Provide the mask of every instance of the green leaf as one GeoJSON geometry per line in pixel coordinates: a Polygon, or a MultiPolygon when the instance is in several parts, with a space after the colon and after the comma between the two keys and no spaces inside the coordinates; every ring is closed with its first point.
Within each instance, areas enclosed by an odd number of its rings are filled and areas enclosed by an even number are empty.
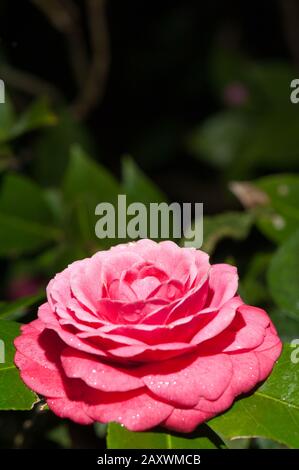
{"type": "Polygon", "coordinates": [[[63,110],[59,115],[57,124],[55,126],[47,127],[40,132],[33,149],[34,156],[33,163],[33,169],[35,178],[43,185],[49,185],[56,186],[60,184],[69,163],[71,147],[76,144],[89,151],[93,151],[93,145],[89,135],[83,124],[76,122],[67,111],[63,110]]]}
{"type": "Polygon", "coordinates": [[[176,434],[164,433],[160,431],[152,432],[133,432],[128,430],[116,423],[110,423],[108,427],[107,441],[107,445],[109,449],[177,449],[199,449],[220,448],[225,446],[221,439],[216,435],[205,425],[202,426],[194,433],[184,436],[176,434]]]}
{"type": "Polygon", "coordinates": [[[70,449],[72,446],[72,442],[69,430],[67,424],[61,424],[56,427],[52,429],[47,433],[46,437],[51,441],[57,444],[61,447],[63,448],[70,449]]]}
{"type": "Polygon", "coordinates": [[[28,179],[20,175],[12,174],[5,177],[0,196],[0,256],[15,255],[23,253],[28,253],[47,244],[51,240],[58,240],[61,235],[60,231],[52,224],[52,214],[42,191],[37,185],[28,179]]]}
{"type": "Polygon", "coordinates": [[[242,437],[262,437],[274,440],[283,444],[291,448],[299,448],[299,391],[298,387],[299,379],[299,366],[291,361],[291,354],[293,349],[289,346],[285,344],[283,352],[269,378],[251,395],[236,401],[229,411],[210,420],[208,424],[215,432],[225,439],[234,439],[242,437]]]}
{"type": "Polygon", "coordinates": [[[229,212],[214,216],[208,216],[203,218],[203,233],[204,241],[202,249],[208,253],[212,253],[219,242],[224,238],[230,238],[236,240],[243,240],[248,236],[253,220],[251,214],[244,212],[229,212]]]}
{"type": "Polygon", "coordinates": [[[239,154],[244,143],[244,139],[247,137],[250,130],[248,120],[243,113],[234,111],[224,111],[213,116],[205,121],[199,128],[194,130],[188,142],[189,151],[195,156],[218,168],[223,169],[230,165],[239,154]]]}
{"type": "Polygon", "coordinates": [[[262,178],[254,182],[254,185],[265,193],[268,198],[268,203],[264,209],[257,212],[257,225],[264,235],[275,242],[279,243],[285,240],[295,231],[299,228],[299,176],[295,175],[275,175],[262,178]]]}
{"type": "Polygon", "coordinates": [[[0,320],[0,338],[2,346],[4,346],[4,363],[0,361],[0,410],[30,410],[39,400],[38,396],[26,387],[20,377],[19,371],[14,364],[15,349],[13,343],[14,339],[20,334],[20,324],[8,321],[0,320]]]}
{"type": "Polygon", "coordinates": [[[299,120],[298,113],[294,106],[290,109],[270,109],[265,113],[258,113],[252,121],[253,123],[249,130],[249,134],[243,143],[243,145],[229,170],[229,177],[235,179],[245,179],[256,173],[258,170],[265,173],[266,170],[274,172],[292,170],[298,168],[298,159],[299,155],[298,142],[298,130],[299,120]]]}
{"type": "Polygon", "coordinates": [[[299,315],[280,309],[277,308],[268,310],[269,315],[275,326],[282,341],[287,342],[291,342],[295,338],[299,338],[299,315]]]}
{"type": "Polygon", "coordinates": [[[22,310],[35,304],[39,302],[43,299],[45,295],[44,293],[40,293],[40,294],[29,296],[23,297],[12,302],[7,302],[1,303],[0,308],[0,318],[3,319],[7,319],[10,315],[15,314],[22,310]]]}
{"type": "MultiPolygon", "coordinates": [[[[131,157],[125,156],[122,161],[122,175],[123,185],[122,183],[123,192],[127,197],[127,205],[135,202],[145,204],[147,211],[147,220],[148,234],[151,221],[150,218],[151,211],[150,210],[150,204],[153,203],[159,204],[163,203],[167,203],[167,197],[159,189],[143,172],[136,164],[131,157]]],[[[172,238],[173,228],[173,221],[170,216],[169,227],[169,238],[172,238]]],[[[131,218],[131,216],[127,216],[127,224],[131,218]]]]}
{"type": "Polygon", "coordinates": [[[21,254],[30,253],[46,245],[51,241],[59,239],[61,233],[54,228],[32,222],[28,222],[17,217],[5,215],[0,213],[0,224],[1,228],[0,233],[0,256],[16,256],[21,254]]]}
{"type": "Polygon", "coordinates": [[[249,438],[240,438],[238,439],[224,439],[225,444],[228,448],[229,449],[246,449],[250,447],[251,439],[249,438]]]}
{"type": "Polygon", "coordinates": [[[42,127],[53,125],[57,122],[56,116],[50,110],[47,101],[43,99],[34,102],[20,117],[13,125],[10,129],[8,136],[9,139],[13,139],[21,136],[26,133],[42,127]]]}
{"type": "MultiPolygon", "coordinates": [[[[202,249],[210,254],[214,252],[217,244],[224,238],[230,238],[236,240],[243,240],[248,236],[253,220],[252,215],[245,212],[229,212],[213,216],[203,216],[203,242],[202,249]]],[[[185,238],[190,238],[188,229],[185,238]]],[[[192,230],[196,230],[196,224],[200,222],[195,222],[195,226],[192,230]]]]}
{"type": "MultiPolygon", "coordinates": [[[[117,196],[119,193],[119,185],[115,179],[103,166],[89,158],[79,146],[73,146],[71,152],[71,158],[64,182],[64,193],[66,198],[71,201],[75,198],[77,200],[85,197],[90,200],[92,200],[96,203],[105,202],[113,202],[117,200],[117,196]]],[[[95,205],[90,208],[93,215],[94,213],[95,205]]]]}
{"type": "Polygon", "coordinates": [[[248,268],[239,285],[239,291],[243,300],[248,304],[253,305],[259,305],[268,302],[269,298],[269,294],[266,283],[266,274],[270,261],[272,257],[272,253],[262,253],[256,253],[249,261],[248,268]]]}
{"type": "Polygon", "coordinates": [[[166,202],[167,198],[160,190],[138,167],[130,156],[125,156],[122,161],[122,165],[123,183],[124,192],[128,197],[130,201],[135,201],[144,203],[157,202],[166,202]]]}
{"type": "MultiPolygon", "coordinates": [[[[118,196],[121,192],[119,185],[112,175],[102,166],[89,158],[80,147],[76,146],[72,148],[70,163],[64,181],[63,187],[65,198],[69,205],[74,223],[73,231],[78,234],[83,243],[94,251],[99,241],[96,237],[95,232],[95,227],[96,221],[95,210],[97,205],[102,202],[109,202],[116,206],[118,196]]],[[[111,245],[112,240],[101,240],[101,242],[111,245]]]]}
{"type": "Polygon", "coordinates": [[[0,104],[0,141],[1,143],[5,142],[8,138],[10,130],[12,127],[15,121],[15,114],[12,103],[11,102],[7,95],[6,98],[5,103],[0,104]]]}
{"type": "Polygon", "coordinates": [[[42,189],[34,182],[22,175],[14,173],[6,175],[3,183],[0,196],[0,212],[26,220],[39,223],[46,223],[52,219],[52,214],[42,189]]]}
{"type": "Polygon", "coordinates": [[[279,307],[299,317],[299,278],[298,274],[299,258],[299,231],[297,231],[277,250],[272,259],[269,267],[268,276],[268,283],[271,294],[279,307]]]}
{"type": "Polygon", "coordinates": [[[251,92],[260,108],[265,109],[265,106],[275,108],[279,111],[283,108],[293,108],[289,98],[290,92],[290,84],[295,75],[294,76],[295,71],[289,64],[277,61],[266,61],[268,62],[253,63],[249,63],[248,71],[245,79],[248,83],[251,92]]]}
{"type": "Polygon", "coordinates": [[[261,449],[283,449],[287,448],[285,446],[274,441],[269,439],[259,438],[258,438],[254,440],[254,442],[257,447],[261,449]]]}

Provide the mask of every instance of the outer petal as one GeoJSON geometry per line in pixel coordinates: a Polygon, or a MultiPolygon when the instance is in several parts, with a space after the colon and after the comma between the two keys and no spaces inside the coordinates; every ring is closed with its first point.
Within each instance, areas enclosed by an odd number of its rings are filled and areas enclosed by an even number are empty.
{"type": "Polygon", "coordinates": [[[94,421],[87,413],[88,407],[86,403],[86,398],[88,394],[88,389],[82,381],[74,379],[69,381],[64,397],[54,398],[48,398],[47,403],[50,409],[61,418],[68,418],[80,424],[90,424],[94,421]]]}
{"type": "Polygon", "coordinates": [[[67,376],[71,378],[80,378],[90,387],[107,392],[122,392],[142,388],[144,385],[142,381],[138,376],[138,372],[128,367],[122,369],[111,364],[110,365],[100,361],[94,356],[74,350],[73,348],[66,348],[61,355],[62,366],[67,376]]]}
{"type": "Polygon", "coordinates": [[[187,433],[192,432],[197,426],[205,421],[209,418],[209,413],[194,409],[174,409],[170,415],[165,421],[162,426],[168,429],[176,432],[187,433]]]}
{"type": "Polygon", "coordinates": [[[264,342],[255,350],[255,354],[258,360],[260,373],[259,380],[261,381],[265,379],[271,372],[276,361],[280,355],[282,350],[282,344],[273,327],[272,323],[267,330],[264,342]]]}
{"type": "Polygon", "coordinates": [[[66,397],[62,398],[48,398],[47,403],[50,409],[58,416],[62,418],[68,418],[79,424],[86,425],[93,423],[94,420],[86,413],[86,406],[84,401],[80,401],[70,400],[66,397]]]}
{"type": "Polygon", "coordinates": [[[65,395],[65,383],[62,376],[59,363],[59,354],[64,346],[56,334],[49,330],[40,331],[32,327],[29,329],[27,326],[24,330],[22,335],[15,339],[15,344],[17,351],[15,358],[15,363],[20,370],[21,376],[26,385],[38,393],[47,396],[51,396],[60,397],[65,395]]]}
{"type": "Polygon", "coordinates": [[[238,288],[238,276],[236,268],[227,264],[216,264],[211,267],[209,275],[209,283],[211,291],[210,295],[209,304],[210,307],[220,307],[235,296],[238,288]]]}
{"type": "Polygon", "coordinates": [[[170,403],[174,403],[180,407],[194,407],[202,396],[209,400],[215,400],[221,396],[230,383],[233,373],[231,359],[226,355],[220,354],[213,356],[207,356],[201,357],[196,354],[189,355],[166,361],[162,364],[148,366],[144,368],[144,372],[143,380],[148,389],[158,397],[170,403]]]}
{"type": "Polygon", "coordinates": [[[160,401],[156,399],[148,393],[142,391],[137,391],[118,393],[103,393],[95,391],[93,395],[89,395],[89,400],[90,404],[88,408],[88,413],[94,420],[102,422],[109,422],[113,421],[123,424],[128,429],[132,431],[142,431],[153,428],[161,423],[169,416],[173,409],[171,405],[160,401]]]}
{"type": "Polygon", "coordinates": [[[230,385],[232,391],[233,397],[241,394],[249,392],[259,381],[260,375],[260,370],[258,360],[253,352],[246,353],[236,354],[231,354],[230,357],[233,367],[233,378],[230,385]]]}

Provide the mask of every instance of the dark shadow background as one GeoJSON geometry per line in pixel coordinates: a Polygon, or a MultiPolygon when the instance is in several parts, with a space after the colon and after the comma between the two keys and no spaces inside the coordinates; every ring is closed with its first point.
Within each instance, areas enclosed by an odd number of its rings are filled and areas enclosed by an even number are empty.
{"type": "MultiPolygon", "coordinates": [[[[119,159],[122,154],[130,152],[138,163],[161,187],[174,200],[205,200],[208,212],[216,212],[227,207],[226,201],[215,195],[207,181],[220,181],[222,176],[212,171],[209,165],[198,162],[187,152],[184,143],[188,131],[210,114],[220,109],[222,105],[213,92],[209,78],[208,63],[211,50],[214,44],[225,44],[254,59],[292,60],[291,53],[287,47],[282,4],[289,1],[254,1],[241,3],[236,1],[154,1],[149,2],[110,0],[107,4],[107,25],[109,36],[111,61],[103,98],[99,103],[95,103],[85,121],[99,149],[96,156],[115,173],[119,174],[119,159]]],[[[63,97],[69,101],[74,99],[76,88],[67,56],[68,50],[64,35],[55,30],[44,15],[30,1],[20,2],[12,0],[2,2],[0,22],[1,32],[1,46],[10,64],[46,80],[62,91],[63,97]]],[[[87,28],[87,20],[83,2],[78,2],[85,35],[87,28]]]]}

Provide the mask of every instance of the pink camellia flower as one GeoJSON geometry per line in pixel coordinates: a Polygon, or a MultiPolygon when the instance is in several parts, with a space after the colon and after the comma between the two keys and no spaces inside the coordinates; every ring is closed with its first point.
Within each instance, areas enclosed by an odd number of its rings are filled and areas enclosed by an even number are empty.
{"type": "Polygon", "coordinates": [[[207,253],[190,248],[180,248],[172,242],[156,243],[148,239],[133,243],[119,245],[107,251],[101,251],[90,258],[75,262],[49,282],[47,290],[47,302],[39,308],[38,319],[22,327],[22,335],[15,340],[17,351],[15,360],[24,381],[29,387],[45,397],[49,406],[58,416],[86,424],[94,422],[119,422],[132,431],[147,430],[158,425],[180,432],[190,432],[199,424],[230,407],[235,397],[250,390],[268,376],[281,351],[281,342],[267,314],[261,309],[246,305],[237,294],[238,280],[236,268],[225,264],[210,265],[207,253]]]}

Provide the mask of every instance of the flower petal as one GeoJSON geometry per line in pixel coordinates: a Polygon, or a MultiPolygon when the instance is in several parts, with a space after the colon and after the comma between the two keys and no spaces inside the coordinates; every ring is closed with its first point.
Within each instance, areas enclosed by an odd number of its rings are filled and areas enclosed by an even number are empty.
{"type": "Polygon", "coordinates": [[[112,393],[94,392],[93,395],[89,395],[90,404],[88,408],[88,413],[94,420],[106,423],[113,421],[124,425],[128,429],[132,431],[144,431],[152,428],[158,425],[162,422],[169,416],[173,409],[172,405],[159,401],[143,390],[137,391],[118,393],[112,393]]]}
{"type": "Polygon", "coordinates": [[[168,402],[174,403],[182,407],[194,407],[202,396],[209,400],[215,400],[221,395],[228,385],[232,376],[232,363],[227,355],[220,354],[213,356],[209,356],[199,357],[196,353],[174,359],[170,359],[162,364],[145,366],[143,374],[143,381],[150,391],[160,398],[168,402]]]}
{"type": "Polygon", "coordinates": [[[80,378],[89,386],[93,388],[107,392],[113,392],[117,391],[122,392],[142,388],[144,385],[136,372],[128,367],[122,369],[111,364],[104,363],[94,356],[78,351],[68,347],[62,353],[61,360],[64,371],[69,378],[80,378]]]}

